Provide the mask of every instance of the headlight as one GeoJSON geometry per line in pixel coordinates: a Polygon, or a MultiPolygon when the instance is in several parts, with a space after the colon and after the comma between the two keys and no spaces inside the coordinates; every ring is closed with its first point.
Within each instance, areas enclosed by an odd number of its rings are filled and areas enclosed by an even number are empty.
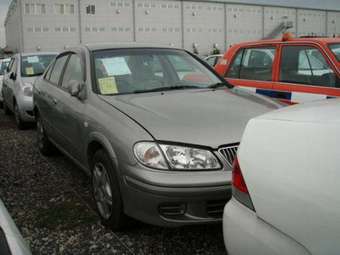
{"type": "Polygon", "coordinates": [[[171,168],[179,170],[213,170],[220,169],[221,165],[218,160],[211,151],[202,149],[173,145],[159,145],[165,154],[171,168]]]}
{"type": "Polygon", "coordinates": [[[28,83],[25,83],[23,87],[23,91],[25,96],[30,97],[32,97],[33,93],[33,91],[32,84],[28,83]]]}
{"type": "Polygon", "coordinates": [[[168,169],[167,162],[172,170],[216,170],[222,167],[219,161],[216,157],[212,152],[208,150],[195,148],[176,145],[170,145],[160,144],[159,147],[156,143],[150,142],[143,142],[135,144],[134,151],[137,158],[141,163],[152,168],[164,169],[168,169]],[[163,156],[163,152],[167,159],[165,160],[163,156]]]}
{"type": "Polygon", "coordinates": [[[152,142],[139,142],[141,143],[137,143],[134,147],[134,152],[138,160],[143,164],[147,166],[152,168],[163,169],[168,169],[168,167],[166,163],[162,153],[159,148],[157,144],[152,142]]]}

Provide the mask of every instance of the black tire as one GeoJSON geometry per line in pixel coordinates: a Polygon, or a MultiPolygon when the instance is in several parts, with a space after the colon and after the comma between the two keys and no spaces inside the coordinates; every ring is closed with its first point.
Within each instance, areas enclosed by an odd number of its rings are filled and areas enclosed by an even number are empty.
{"type": "Polygon", "coordinates": [[[7,105],[5,101],[3,101],[3,108],[5,115],[10,115],[11,113],[11,112],[7,105]]]}
{"type": "Polygon", "coordinates": [[[103,225],[107,226],[115,230],[120,230],[126,227],[129,218],[125,215],[123,205],[118,179],[111,159],[107,153],[101,149],[94,153],[92,160],[93,164],[92,163],[91,172],[92,176],[91,180],[92,186],[92,192],[94,200],[96,204],[97,211],[101,219],[103,225]],[[111,190],[111,209],[110,214],[105,216],[100,208],[98,196],[98,188],[96,192],[95,183],[95,172],[97,166],[102,166],[105,168],[108,178],[109,183],[111,190]]]}
{"type": "Polygon", "coordinates": [[[0,101],[0,109],[4,108],[3,107],[3,101],[0,101]]]}
{"type": "Polygon", "coordinates": [[[21,130],[25,128],[25,124],[22,120],[20,114],[19,108],[17,104],[18,103],[14,103],[14,114],[16,125],[19,130],[21,130]]]}
{"type": "Polygon", "coordinates": [[[36,118],[37,134],[37,143],[40,153],[45,156],[50,156],[54,154],[55,152],[55,148],[53,144],[50,141],[45,131],[43,121],[39,115],[40,114],[36,114],[36,118]]]}

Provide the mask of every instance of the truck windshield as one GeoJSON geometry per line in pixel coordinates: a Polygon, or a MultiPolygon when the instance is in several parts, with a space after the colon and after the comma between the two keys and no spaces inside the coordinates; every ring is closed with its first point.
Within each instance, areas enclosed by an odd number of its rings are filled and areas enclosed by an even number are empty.
{"type": "Polygon", "coordinates": [[[45,70],[53,59],[54,59],[55,55],[49,54],[47,55],[34,55],[24,56],[22,57],[21,66],[21,71],[22,77],[25,77],[38,76],[42,75],[45,70]]]}
{"type": "Polygon", "coordinates": [[[331,50],[336,57],[339,62],[340,60],[340,43],[336,44],[332,44],[329,46],[331,50]]]}
{"type": "Polygon", "coordinates": [[[150,49],[145,48],[141,49],[127,49],[115,50],[117,49],[96,51],[93,53],[95,73],[97,86],[100,94],[106,95],[153,92],[169,90],[190,89],[202,89],[228,86],[228,84],[222,80],[199,61],[186,52],[181,50],[165,49],[150,49]]]}

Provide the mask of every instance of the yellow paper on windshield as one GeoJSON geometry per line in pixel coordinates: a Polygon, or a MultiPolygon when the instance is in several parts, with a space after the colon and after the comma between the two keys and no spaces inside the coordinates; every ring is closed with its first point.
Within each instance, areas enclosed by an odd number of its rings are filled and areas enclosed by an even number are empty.
{"type": "Polygon", "coordinates": [[[106,77],[108,78],[104,78],[98,79],[99,89],[100,87],[101,94],[114,94],[118,93],[117,85],[114,77],[106,77]]]}
{"type": "Polygon", "coordinates": [[[34,71],[33,67],[28,67],[24,69],[26,70],[25,71],[27,75],[34,75],[34,71]]]}

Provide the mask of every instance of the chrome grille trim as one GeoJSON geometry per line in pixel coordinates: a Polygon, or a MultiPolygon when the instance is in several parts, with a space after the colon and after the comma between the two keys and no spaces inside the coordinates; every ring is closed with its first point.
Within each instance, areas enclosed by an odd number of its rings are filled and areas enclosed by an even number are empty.
{"type": "Polygon", "coordinates": [[[230,167],[232,167],[234,159],[237,153],[237,150],[239,146],[239,144],[233,144],[235,145],[221,147],[218,151],[223,157],[226,161],[230,167]]]}

